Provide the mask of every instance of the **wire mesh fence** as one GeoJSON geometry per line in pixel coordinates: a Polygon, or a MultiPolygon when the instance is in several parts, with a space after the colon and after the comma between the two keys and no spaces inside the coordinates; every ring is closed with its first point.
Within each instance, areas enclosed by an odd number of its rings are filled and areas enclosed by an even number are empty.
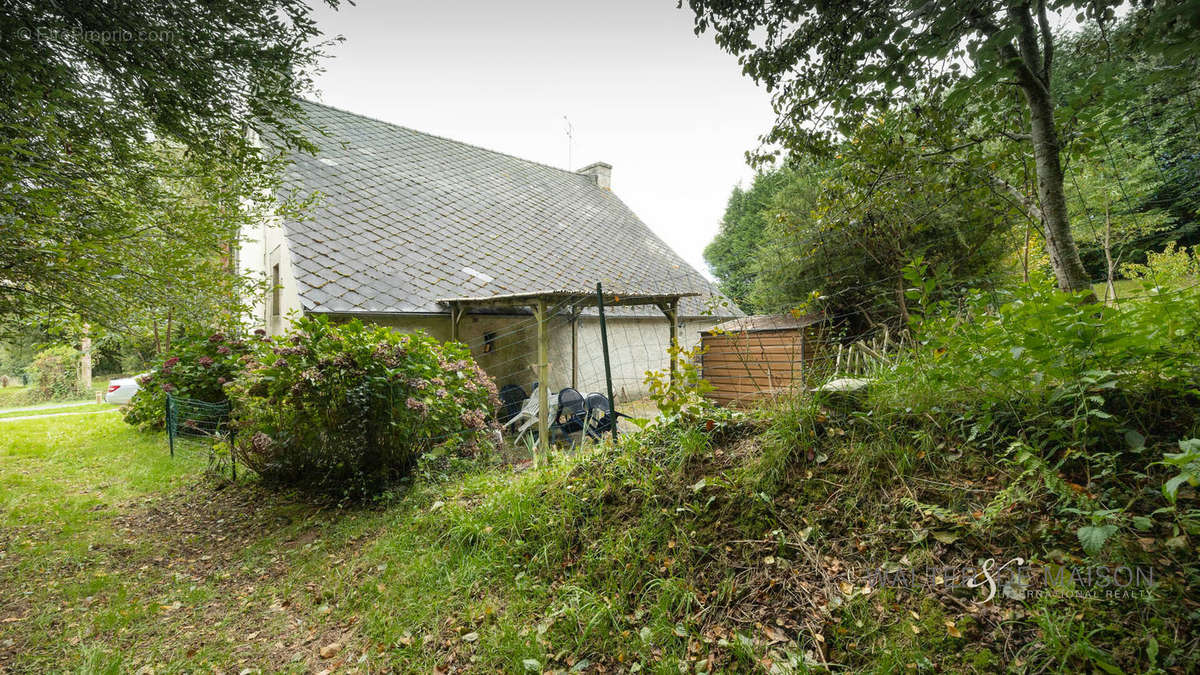
{"type": "Polygon", "coordinates": [[[209,471],[223,475],[227,465],[232,477],[236,480],[237,470],[235,454],[231,450],[231,404],[228,400],[215,403],[180,397],[168,393],[166,405],[166,429],[170,453],[173,458],[177,449],[199,447],[208,453],[209,471]]]}

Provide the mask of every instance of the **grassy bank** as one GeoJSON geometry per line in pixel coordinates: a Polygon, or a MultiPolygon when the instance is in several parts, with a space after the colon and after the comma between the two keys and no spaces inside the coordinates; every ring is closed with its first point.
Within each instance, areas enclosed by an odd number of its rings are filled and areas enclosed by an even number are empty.
{"type": "Polygon", "coordinates": [[[0,449],[0,503],[4,504],[0,590],[5,634],[0,661],[16,670],[134,671],[144,666],[175,670],[260,668],[265,672],[569,671],[728,672],[811,670],[990,672],[1002,666],[1030,672],[1118,668],[1134,671],[1193,668],[1195,595],[1187,588],[1195,554],[1155,537],[1099,559],[1153,566],[1157,585],[1148,599],[1024,597],[1009,582],[993,602],[981,602],[985,588],[878,583],[878,571],[962,566],[1019,555],[1048,563],[1088,560],[1070,526],[1047,515],[1046,497],[1029,488],[1020,465],[976,450],[932,455],[915,443],[882,438],[854,417],[795,404],[772,412],[770,424],[728,414],[639,436],[619,447],[597,446],[537,468],[486,467],[440,482],[423,481],[372,507],[345,509],[263,491],[250,482],[232,485],[203,480],[204,456],[192,451],[170,460],[161,436],[133,432],[112,416],[9,422],[0,449]],[[1029,492],[995,509],[1014,484],[1029,492]]]}

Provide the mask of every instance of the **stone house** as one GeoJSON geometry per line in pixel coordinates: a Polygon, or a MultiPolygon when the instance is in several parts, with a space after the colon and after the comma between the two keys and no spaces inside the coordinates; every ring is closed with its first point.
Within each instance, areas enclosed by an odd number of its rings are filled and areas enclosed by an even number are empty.
{"type": "Polygon", "coordinates": [[[284,331],[296,314],[324,314],[334,318],[358,318],[407,331],[422,330],[438,338],[463,340],[498,385],[518,384],[527,391],[538,378],[538,322],[531,310],[516,303],[457,305],[451,299],[494,299],[547,292],[545,310],[551,391],[572,384],[583,391],[603,391],[604,378],[597,310],[554,300],[593,291],[599,281],[614,304],[606,310],[614,390],[620,400],[642,396],[646,371],[667,368],[670,323],[657,307],[623,306],[621,295],[672,294],[679,298],[675,314],[680,344],[695,345],[704,329],[742,313],[660,239],[610,190],[611,166],[600,162],[572,172],[387,123],[316,103],[301,102],[314,131],[317,154],[295,153],[285,174],[281,196],[314,198],[303,219],[272,218],[244,235],[238,265],[269,280],[272,290],[255,306],[255,321],[273,335],[284,331]]]}

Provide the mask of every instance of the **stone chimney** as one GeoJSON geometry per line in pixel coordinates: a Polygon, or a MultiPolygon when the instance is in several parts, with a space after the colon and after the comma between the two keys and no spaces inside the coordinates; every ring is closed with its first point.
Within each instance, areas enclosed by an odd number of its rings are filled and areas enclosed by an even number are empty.
{"type": "Polygon", "coordinates": [[[591,177],[599,187],[607,190],[611,190],[611,181],[612,165],[602,162],[596,162],[578,170],[577,173],[591,177]]]}

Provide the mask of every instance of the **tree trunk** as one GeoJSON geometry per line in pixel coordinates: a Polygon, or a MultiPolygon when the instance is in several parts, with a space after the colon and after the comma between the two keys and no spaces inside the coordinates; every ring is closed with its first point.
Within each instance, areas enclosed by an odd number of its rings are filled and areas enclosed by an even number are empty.
{"type": "Polygon", "coordinates": [[[1059,288],[1064,291],[1091,291],[1091,283],[1082,262],[1070,228],[1065,196],[1064,177],[1060,156],[1061,148],[1056,129],[1051,84],[1054,56],[1054,39],[1046,0],[1038,0],[1035,7],[1029,0],[1008,4],[1005,12],[1016,32],[1012,37],[1004,35],[1005,30],[990,17],[991,8],[976,6],[968,12],[968,21],[989,38],[999,38],[997,49],[1002,60],[1015,76],[1029,107],[1040,213],[1048,251],[1059,288]]]}
{"type": "Polygon", "coordinates": [[[1056,131],[1052,104],[1047,93],[1039,88],[1024,86],[1023,90],[1031,113],[1031,135],[1033,143],[1038,192],[1043,217],[1045,238],[1053,269],[1060,289],[1073,292],[1092,289],[1090,279],[1083,265],[1070,228],[1065,195],[1064,174],[1060,159],[1060,145],[1056,131]]]}
{"type": "Polygon", "coordinates": [[[80,346],[81,355],[80,359],[79,380],[81,388],[86,390],[90,390],[92,382],[92,341],[90,336],[88,324],[84,324],[82,330],[83,331],[80,346]]]}
{"type": "Polygon", "coordinates": [[[173,307],[168,309],[168,313],[166,327],[166,341],[165,346],[168,355],[171,349],[173,326],[173,307]]]}

